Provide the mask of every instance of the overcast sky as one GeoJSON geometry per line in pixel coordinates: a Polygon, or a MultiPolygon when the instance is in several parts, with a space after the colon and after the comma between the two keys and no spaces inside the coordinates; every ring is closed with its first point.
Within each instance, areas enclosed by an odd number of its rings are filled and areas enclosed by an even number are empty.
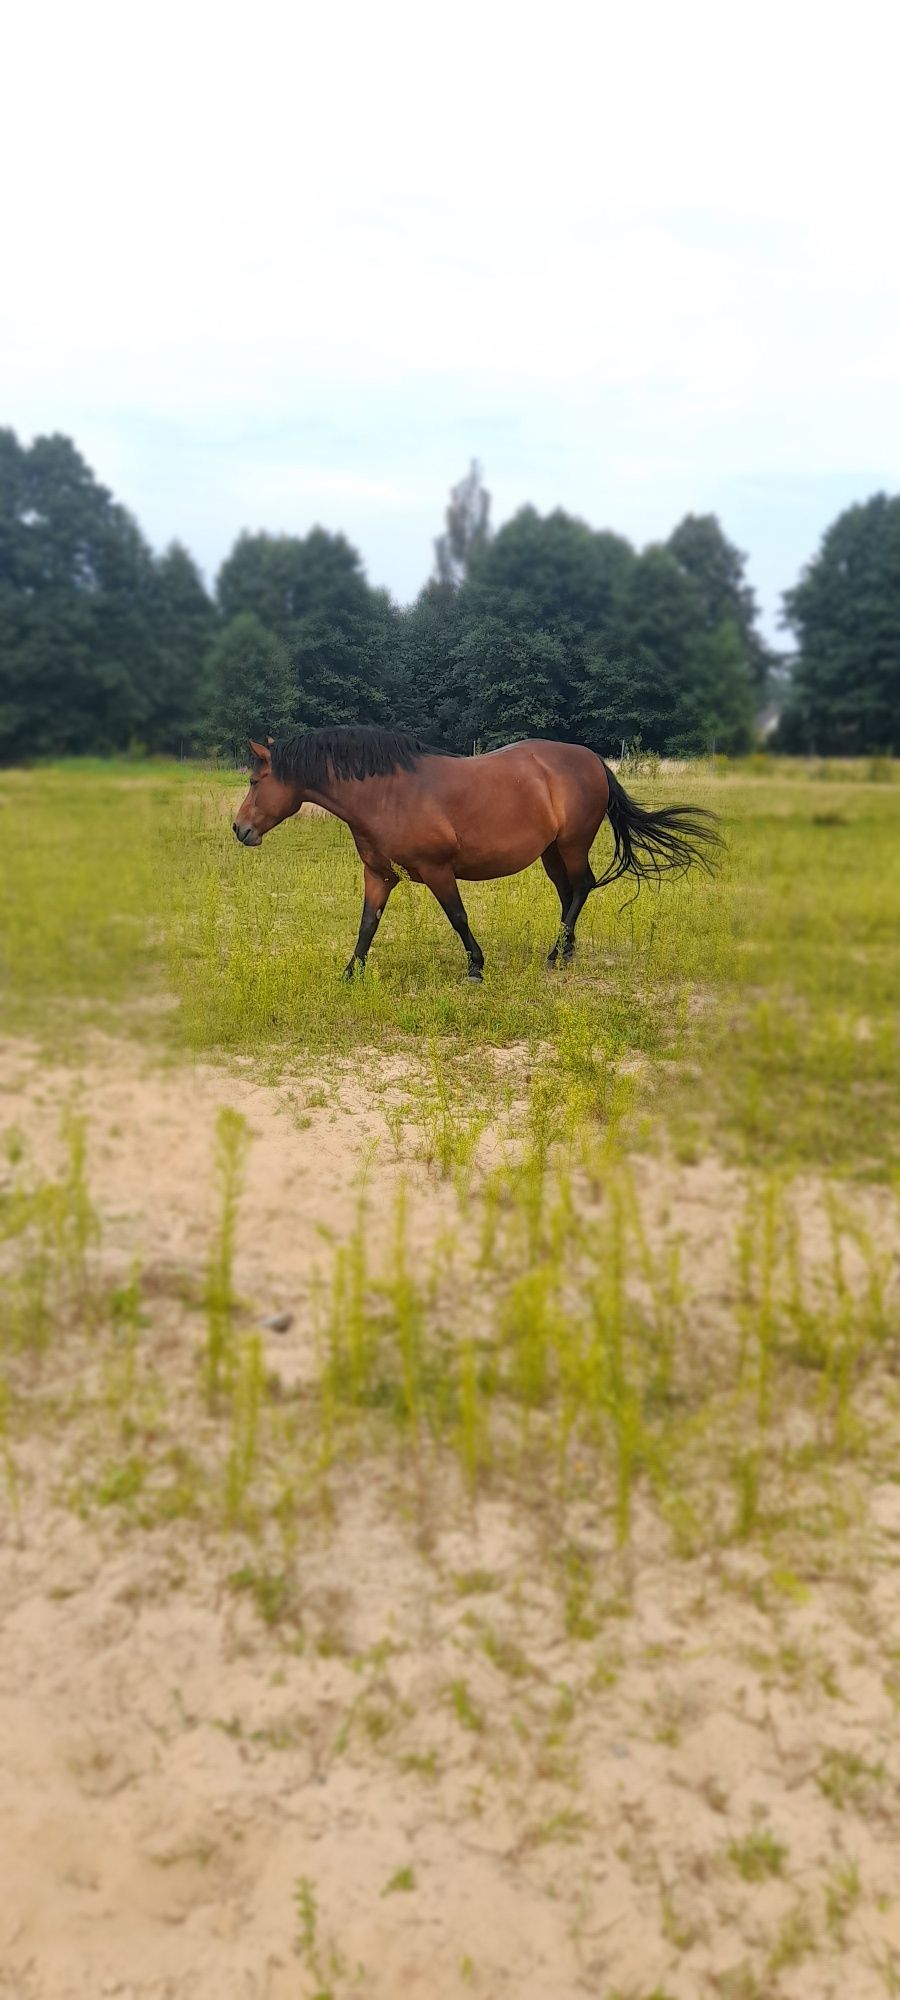
{"type": "Polygon", "coordinates": [[[900,12],[895,5],[650,0],[632,5],[406,5],[190,4],[35,3],[6,24],[0,154],[3,181],[0,418],[24,435],[65,430],[158,546],[182,538],[211,577],[240,527],[302,532],[315,522],[343,530],[360,546],[371,578],[407,600],[427,576],[449,484],[479,455],[499,522],[523,502],[563,507],[642,542],[665,536],[684,512],[714,510],[743,549],[772,634],[780,598],[840,507],[900,481],[900,158],[896,111],[900,12]]]}

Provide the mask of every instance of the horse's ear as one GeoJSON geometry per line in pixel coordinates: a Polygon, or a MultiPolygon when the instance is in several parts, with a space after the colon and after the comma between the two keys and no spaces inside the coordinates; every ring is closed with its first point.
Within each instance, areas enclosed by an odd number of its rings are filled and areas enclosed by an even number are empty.
{"type": "Polygon", "coordinates": [[[250,749],[252,756],[262,764],[266,764],[270,763],[270,754],[268,748],[260,744],[252,739],[248,739],[250,749]]]}

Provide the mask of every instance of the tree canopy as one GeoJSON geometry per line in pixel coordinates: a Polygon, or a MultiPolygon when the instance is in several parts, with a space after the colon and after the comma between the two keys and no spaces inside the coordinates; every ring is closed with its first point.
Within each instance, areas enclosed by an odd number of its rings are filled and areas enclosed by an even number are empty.
{"type": "MultiPolygon", "coordinates": [[[[305,537],[242,534],[219,572],[215,594],[225,639],[237,621],[251,615],[278,646],[286,677],[281,721],[292,729],[385,719],[389,710],[398,640],[395,614],[386,595],[369,586],[359,554],[344,537],[315,526],[305,537]]],[[[231,655],[227,648],[213,653],[211,667],[213,696],[220,662],[231,655]]]]}
{"type": "Polygon", "coordinates": [[[727,624],[737,636],[751,680],[758,690],[764,684],[770,664],[770,656],[758,633],[755,596],[745,577],[745,557],[726,537],[716,517],[712,515],[696,516],[689,513],[674,531],[665,546],[684,572],[693,582],[701,598],[707,630],[711,633],[727,624]]]}
{"type": "MultiPolygon", "coordinates": [[[[369,582],[359,553],[343,535],[315,525],[302,534],[240,533],[210,592],[187,549],[175,542],[158,555],[66,437],[37,438],[30,446],[0,430],[0,758],[121,750],[130,745],[177,755],[209,751],[240,757],[246,738],[347,722],[397,721],[437,745],[462,752],[530,734],[582,740],[608,755],[630,740],[670,754],[747,750],[772,657],[761,638],[744,559],[714,516],[688,514],[663,543],[636,550],[627,539],[556,508],[544,515],[526,504],[495,532],[478,462],[451,491],[444,530],[436,539],[436,572],[409,607],[399,607],[369,582]]],[[[841,515],[785,603],[800,644],[781,736],[786,747],[856,751],[895,746],[900,695],[900,501],[880,496],[841,515]]]]}
{"type": "Polygon", "coordinates": [[[882,493],[843,512],[827,531],[818,554],[785,599],[787,616],[797,635],[799,651],[793,666],[792,687],[780,728],[785,747],[853,754],[900,748],[900,497],[890,498],[882,493]]]}
{"type": "Polygon", "coordinates": [[[37,439],[30,448],[20,445],[11,431],[0,433],[0,755],[12,760],[39,745],[45,753],[108,751],[146,733],[153,705],[152,691],[159,664],[156,564],[135,522],[95,478],[71,442],[62,436],[37,439]]]}

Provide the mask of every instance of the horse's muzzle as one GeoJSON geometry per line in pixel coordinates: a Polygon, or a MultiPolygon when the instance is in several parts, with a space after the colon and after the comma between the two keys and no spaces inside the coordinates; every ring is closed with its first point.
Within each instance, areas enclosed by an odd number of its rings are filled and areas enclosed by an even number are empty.
{"type": "Polygon", "coordinates": [[[261,844],[262,836],[253,826],[240,825],[236,820],[233,824],[233,832],[241,844],[248,847],[256,847],[261,844]]]}

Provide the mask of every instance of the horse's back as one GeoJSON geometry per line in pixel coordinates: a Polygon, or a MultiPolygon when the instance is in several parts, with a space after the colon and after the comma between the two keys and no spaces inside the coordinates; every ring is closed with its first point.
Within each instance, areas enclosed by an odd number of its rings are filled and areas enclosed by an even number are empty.
{"type": "Polygon", "coordinates": [[[488,754],[484,762],[509,760],[509,767],[522,780],[528,776],[536,776],[547,787],[563,820],[598,809],[598,825],[606,809],[609,793],[605,766],[597,754],[586,746],[547,739],[525,739],[488,754]]]}

